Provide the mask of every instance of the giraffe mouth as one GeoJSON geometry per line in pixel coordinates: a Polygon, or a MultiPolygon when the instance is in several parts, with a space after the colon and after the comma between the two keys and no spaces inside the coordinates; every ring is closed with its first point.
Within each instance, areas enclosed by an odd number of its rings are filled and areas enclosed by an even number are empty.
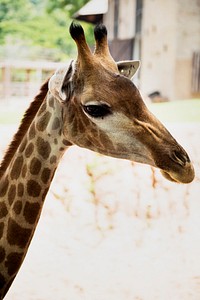
{"type": "Polygon", "coordinates": [[[178,183],[177,182],[179,181],[176,180],[171,176],[170,175],[168,172],[161,170],[161,175],[162,173],[163,177],[170,181],[178,183]]]}
{"type": "Polygon", "coordinates": [[[179,169],[179,171],[172,171],[160,170],[162,175],[167,179],[170,181],[178,183],[188,184],[188,183],[192,182],[195,176],[195,174],[193,166],[189,161],[184,167],[179,169]]]}
{"type": "Polygon", "coordinates": [[[193,165],[191,162],[189,157],[184,149],[178,144],[170,148],[166,148],[164,152],[162,152],[162,155],[157,155],[157,153],[153,156],[154,158],[155,166],[160,169],[162,175],[168,180],[173,182],[186,184],[192,182],[195,176],[195,173],[193,165]]]}

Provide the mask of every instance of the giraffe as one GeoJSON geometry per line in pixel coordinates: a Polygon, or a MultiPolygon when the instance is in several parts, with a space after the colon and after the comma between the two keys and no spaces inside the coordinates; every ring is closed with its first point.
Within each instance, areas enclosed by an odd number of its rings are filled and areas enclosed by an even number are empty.
{"type": "Polygon", "coordinates": [[[70,29],[71,36],[76,43],[78,52],[77,59],[72,61],[63,68],[59,69],[42,86],[39,93],[35,98],[25,113],[20,126],[6,152],[0,167],[0,299],[3,299],[17,274],[27,252],[39,219],[45,198],[60,160],[67,149],[74,144],[102,154],[146,164],[160,169],[164,177],[172,181],[180,183],[190,183],[194,178],[194,169],[187,154],[162,124],[146,107],[138,90],[131,79],[139,66],[139,61],[124,61],[116,63],[110,55],[107,38],[107,31],[105,26],[101,24],[97,25],[94,30],[95,42],[95,49],[93,54],[86,41],[83,29],[79,24],[72,22],[70,29]]]}

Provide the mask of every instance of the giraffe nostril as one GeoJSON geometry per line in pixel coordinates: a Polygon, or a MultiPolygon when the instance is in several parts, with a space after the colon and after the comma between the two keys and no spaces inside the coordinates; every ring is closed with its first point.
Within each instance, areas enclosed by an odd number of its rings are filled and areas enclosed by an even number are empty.
{"type": "Polygon", "coordinates": [[[172,154],[172,159],[176,162],[177,162],[182,165],[185,166],[186,164],[186,163],[190,162],[190,160],[186,152],[183,152],[181,149],[180,151],[174,150],[172,154]]]}

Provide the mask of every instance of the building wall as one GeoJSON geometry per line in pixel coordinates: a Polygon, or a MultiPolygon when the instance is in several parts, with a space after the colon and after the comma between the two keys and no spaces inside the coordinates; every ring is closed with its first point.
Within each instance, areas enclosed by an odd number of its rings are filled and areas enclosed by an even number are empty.
{"type": "Polygon", "coordinates": [[[200,51],[200,0],[166,0],[143,0],[143,14],[142,47],[142,53],[141,58],[142,62],[140,87],[145,95],[157,90],[161,91],[162,95],[167,97],[171,100],[178,99],[183,99],[192,97],[191,91],[192,69],[192,55],[194,51],[200,51]]]}
{"type": "Polygon", "coordinates": [[[109,40],[113,40],[114,38],[114,0],[109,0],[108,3],[108,11],[107,13],[103,15],[103,22],[107,28],[108,32],[108,38],[109,40]]]}
{"type": "Polygon", "coordinates": [[[109,0],[108,5],[109,8],[107,13],[103,16],[103,21],[106,26],[108,30],[108,37],[111,41],[112,40],[116,38],[121,39],[130,39],[134,37],[135,33],[135,18],[136,0],[118,0],[118,20],[115,20],[115,0],[109,0]],[[117,23],[118,30],[117,36],[114,36],[114,25],[116,21],[117,23]]]}
{"type": "Polygon", "coordinates": [[[192,96],[191,92],[192,70],[192,57],[194,51],[200,51],[200,0],[195,0],[191,1],[185,0],[178,0],[178,11],[177,15],[176,44],[176,51],[175,74],[175,90],[174,92],[180,99],[189,98],[192,96]]]}
{"type": "Polygon", "coordinates": [[[130,39],[134,37],[135,33],[135,17],[136,5],[136,1],[134,0],[119,0],[119,19],[118,38],[121,39],[130,39]]]}
{"type": "Polygon", "coordinates": [[[141,70],[140,87],[144,94],[148,94],[156,90],[160,91],[165,97],[172,98],[174,95],[173,87],[174,85],[175,57],[176,53],[176,37],[175,33],[176,29],[176,19],[177,1],[171,0],[144,0],[143,5],[143,13],[142,36],[141,70]]]}

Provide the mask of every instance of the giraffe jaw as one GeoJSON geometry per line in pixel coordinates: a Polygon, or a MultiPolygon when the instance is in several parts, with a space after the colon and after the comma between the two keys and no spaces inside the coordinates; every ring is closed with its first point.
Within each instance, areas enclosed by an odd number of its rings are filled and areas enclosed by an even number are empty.
{"type": "Polygon", "coordinates": [[[173,172],[162,170],[161,169],[161,174],[167,179],[170,181],[178,183],[188,184],[188,183],[192,182],[195,176],[195,172],[192,164],[191,163],[187,163],[183,170],[181,171],[183,172],[173,172]]]}

